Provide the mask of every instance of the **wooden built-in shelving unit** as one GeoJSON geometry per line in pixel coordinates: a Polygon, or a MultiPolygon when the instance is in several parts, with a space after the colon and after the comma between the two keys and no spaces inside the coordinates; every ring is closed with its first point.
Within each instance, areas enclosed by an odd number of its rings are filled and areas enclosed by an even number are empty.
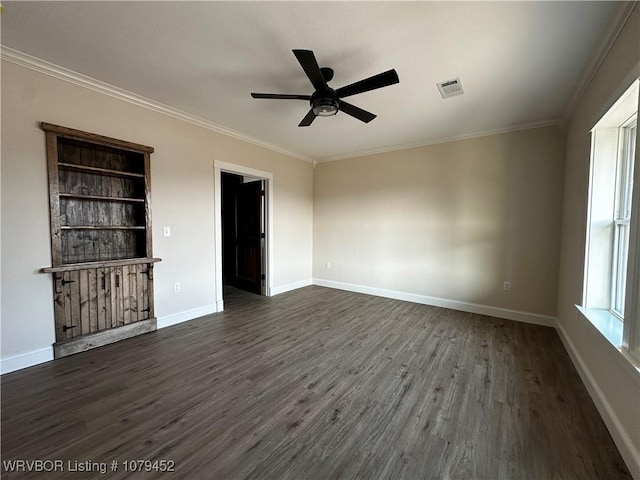
{"type": "Polygon", "coordinates": [[[46,132],[49,182],[52,260],[52,266],[41,270],[54,276],[54,304],[56,328],[56,342],[54,349],[56,357],[68,355],[157,328],[153,310],[153,264],[160,260],[152,257],[150,198],[150,156],[154,148],[42,122],[42,129],[46,132]]]}

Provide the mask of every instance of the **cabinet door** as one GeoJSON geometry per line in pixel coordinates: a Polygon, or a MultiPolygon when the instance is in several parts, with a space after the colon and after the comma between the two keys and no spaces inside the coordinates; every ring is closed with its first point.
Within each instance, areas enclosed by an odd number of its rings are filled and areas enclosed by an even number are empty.
{"type": "Polygon", "coordinates": [[[99,331],[106,328],[105,315],[103,308],[106,300],[106,291],[101,269],[92,268],[90,269],[76,270],[56,273],[54,277],[56,337],[56,341],[68,340],[78,336],[99,331]]]}
{"type": "Polygon", "coordinates": [[[136,298],[137,310],[137,320],[147,320],[153,316],[152,310],[152,293],[151,284],[153,276],[153,264],[140,264],[132,266],[136,268],[136,279],[135,290],[132,291],[136,298]]]}
{"type": "Polygon", "coordinates": [[[56,335],[56,340],[61,341],[71,339],[81,334],[80,301],[80,292],[79,271],[67,271],[56,273],[54,277],[55,305],[54,311],[55,315],[56,335]]]}
{"type": "Polygon", "coordinates": [[[123,305],[123,324],[128,324],[143,320],[150,319],[149,280],[152,264],[136,264],[122,267],[123,271],[123,279],[121,288],[121,292],[123,305]]]}

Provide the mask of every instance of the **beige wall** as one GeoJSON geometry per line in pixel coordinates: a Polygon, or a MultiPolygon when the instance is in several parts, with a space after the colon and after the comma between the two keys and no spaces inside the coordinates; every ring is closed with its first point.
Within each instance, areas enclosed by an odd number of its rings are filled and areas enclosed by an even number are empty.
{"type": "Polygon", "coordinates": [[[319,164],[314,171],[314,277],[339,282],[552,316],[556,313],[557,270],[564,162],[565,132],[557,127],[546,127],[319,164]],[[511,281],[511,292],[503,292],[503,281],[511,281]]]}
{"type": "Polygon", "coordinates": [[[39,128],[39,122],[44,121],[152,146],[155,150],[151,163],[153,240],[154,255],[163,259],[155,269],[156,314],[158,318],[210,308],[215,304],[214,232],[214,159],[273,173],[274,190],[274,287],[310,280],[311,276],[312,224],[312,165],[229,137],[3,61],[2,66],[2,173],[2,320],[2,358],[52,347],[54,332],[51,277],[38,272],[40,268],[50,265],[49,215],[44,134],[39,128]],[[182,291],[178,295],[172,292],[173,282],[181,282],[182,291]],[[171,238],[162,238],[163,226],[171,226],[171,238]]]}
{"type": "Polygon", "coordinates": [[[593,396],[630,468],[633,466],[636,479],[640,477],[640,377],[615,348],[580,315],[574,305],[581,304],[582,300],[590,158],[590,130],[639,74],[640,46],[640,10],[637,6],[581,99],[568,124],[566,166],[559,283],[558,321],[577,362],[582,365],[582,375],[593,396]],[[635,462],[630,462],[631,454],[636,456],[635,462]]]}

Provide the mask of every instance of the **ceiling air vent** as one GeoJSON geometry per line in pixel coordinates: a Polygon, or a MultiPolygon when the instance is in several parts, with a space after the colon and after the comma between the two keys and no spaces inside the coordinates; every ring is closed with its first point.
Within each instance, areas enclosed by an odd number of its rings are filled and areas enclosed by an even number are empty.
{"type": "Polygon", "coordinates": [[[458,78],[441,82],[436,84],[440,93],[443,98],[447,98],[463,94],[464,93],[461,82],[459,76],[458,78]]]}

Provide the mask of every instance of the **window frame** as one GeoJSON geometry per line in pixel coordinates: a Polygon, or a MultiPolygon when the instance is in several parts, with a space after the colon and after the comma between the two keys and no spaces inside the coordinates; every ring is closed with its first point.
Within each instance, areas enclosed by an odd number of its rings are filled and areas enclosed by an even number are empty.
{"type": "Polygon", "coordinates": [[[621,320],[624,321],[629,250],[633,187],[633,181],[636,145],[637,125],[637,111],[619,127],[619,141],[620,149],[616,162],[615,212],[613,219],[614,224],[613,233],[613,255],[611,261],[611,283],[610,306],[609,311],[621,320]]]}
{"type": "Polygon", "coordinates": [[[575,306],[586,321],[607,340],[620,354],[620,358],[640,375],[640,169],[639,163],[640,139],[637,124],[640,102],[640,78],[635,78],[612,104],[606,109],[590,131],[591,144],[586,221],[585,255],[582,302],[575,306]],[[623,303],[620,295],[616,306],[614,279],[623,277],[626,283],[623,311],[618,307],[623,303]],[[625,253],[627,257],[626,269],[616,265],[625,253]],[[622,239],[628,233],[626,251],[620,248],[622,239]]]}

